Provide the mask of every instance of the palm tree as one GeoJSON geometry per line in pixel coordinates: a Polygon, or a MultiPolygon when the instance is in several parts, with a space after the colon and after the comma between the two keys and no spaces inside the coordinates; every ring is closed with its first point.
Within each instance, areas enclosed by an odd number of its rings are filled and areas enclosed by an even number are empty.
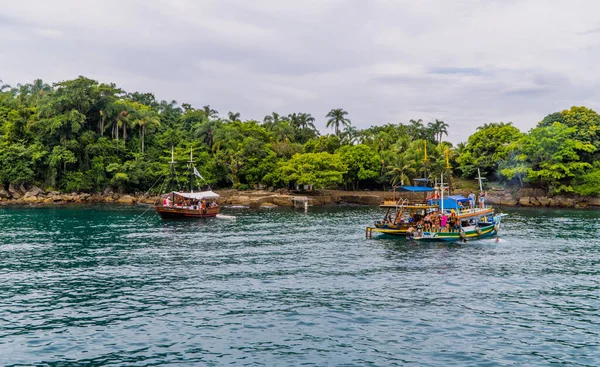
{"type": "Polygon", "coordinates": [[[274,112],[273,111],[271,115],[266,115],[263,120],[263,125],[269,130],[271,129],[281,121],[287,121],[287,119],[288,118],[280,116],[278,113],[274,112]]]}
{"type": "Polygon", "coordinates": [[[466,150],[467,144],[466,142],[461,142],[457,144],[457,145],[454,149],[454,154],[455,152],[456,156],[459,156],[466,150]]]}
{"type": "Polygon", "coordinates": [[[435,123],[429,123],[428,126],[434,136],[434,140],[439,141],[437,142],[441,144],[444,133],[447,137],[448,136],[448,132],[447,128],[450,126],[444,122],[445,121],[435,119],[435,123]]]}
{"type": "Polygon", "coordinates": [[[220,120],[204,120],[198,127],[195,132],[196,137],[201,139],[209,148],[212,152],[215,134],[217,130],[221,124],[220,120]]]}
{"type": "Polygon", "coordinates": [[[215,110],[210,107],[210,105],[204,105],[202,111],[203,109],[204,114],[207,119],[216,118],[218,118],[218,111],[215,110]]]}
{"type": "Polygon", "coordinates": [[[427,125],[428,134],[427,139],[432,138],[435,141],[439,140],[437,138],[439,134],[438,125],[437,126],[437,121],[436,119],[436,123],[430,122],[427,125]]]}
{"type": "Polygon", "coordinates": [[[240,121],[240,113],[236,112],[230,112],[232,111],[228,112],[228,119],[233,122],[234,121],[240,121]]]}
{"type": "Polygon", "coordinates": [[[344,144],[348,144],[352,145],[356,143],[358,140],[359,135],[359,131],[353,126],[346,126],[346,128],[342,131],[341,135],[341,139],[343,143],[344,144]]]}
{"type": "Polygon", "coordinates": [[[308,113],[299,113],[297,117],[298,125],[301,129],[311,128],[311,129],[315,130],[316,128],[314,124],[315,118],[310,115],[312,114],[308,113]]]}
{"type": "Polygon", "coordinates": [[[339,136],[340,125],[345,126],[351,126],[351,121],[344,117],[349,113],[341,109],[333,109],[325,116],[330,118],[327,122],[326,127],[329,128],[333,126],[335,130],[335,135],[339,136]]]}
{"type": "Polygon", "coordinates": [[[276,137],[278,142],[285,141],[289,141],[292,136],[293,138],[294,134],[294,128],[286,121],[279,121],[277,124],[273,125],[272,130],[276,137]]]}
{"type": "Polygon", "coordinates": [[[124,129],[124,133],[126,132],[126,128],[125,128],[128,115],[127,111],[123,109],[117,115],[116,120],[113,126],[113,138],[115,138],[118,142],[119,138],[119,128],[123,127],[124,129]]]}
{"type": "Polygon", "coordinates": [[[398,184],[404,185],[404,182],[410,182],[410,177],[416,175],[415,162],[414,160],[408,157],[400,155],[396,159],[393,164],[387,167],[388,174],[392,176],[391,183],[394,186],[398,184]]]}
{"type": "Polygon", "coordinates": [[[419,119],[417,120],[410,120],[408,125],[406,129],[408,134],[409,135],[411,140],[416,140],[422,138],[423,133],[423,129],[425,129],[425,126],[423,126],[423,120],[419,119]]]}
{"type": "Polygon", "coordinates": [[[140,126],[141,151],[144,155],[144,147],[146,127],[149,125],[159,125],[160,121],[158,116],[155,111],[149,109],[145,111],[140,111],[138,114],[138,118],[134,122],[134,124],[140,126]]]}
{"type": "Polygon", "coordinates": [[[2,80],[0,80],[0,92],[4,92],[5,90],[9,90],[11,89],[10,85],[6,84],[5,83],[4,85],[2,80]]]}

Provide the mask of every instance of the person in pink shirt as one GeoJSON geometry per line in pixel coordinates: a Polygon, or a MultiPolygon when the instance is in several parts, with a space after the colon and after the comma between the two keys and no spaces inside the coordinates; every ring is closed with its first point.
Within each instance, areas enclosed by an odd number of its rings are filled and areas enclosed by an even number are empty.
{"type": "Polygon", "coordinates": [[[442,213],[442,214],[440,222],[440,227],[443,228],[441,229],[446,228],[447,222],[448,217],[447,217],[445,213],[442,213]]]}

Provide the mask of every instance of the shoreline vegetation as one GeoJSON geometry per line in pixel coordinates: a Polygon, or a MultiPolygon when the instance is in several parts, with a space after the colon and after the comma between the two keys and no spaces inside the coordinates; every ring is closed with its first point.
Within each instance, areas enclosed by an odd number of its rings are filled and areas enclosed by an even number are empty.
{"type": "MultiPolygon", "coordinates": [[[[353,204],[360,205],[377,206],[384,200],[403,198],[416,201],[423,200],[423,193],[418,193],[383,191],[360,191],[322,190],[311,192],[295,192],[287,190],[268,191],[264,190],[248,190],[242,191],[231,189],[215,191],[222,196],[216,201],[222,206],[229,206],[255,208],[293,207],[293,199],[299,197],[309,197],[312,205],[319,206],[353,204]]],[[[122,205],[153,204],[158,201],[159,196],[121,194],[108,191],[103,193],[90,194],[86,193],[72,193],[66,194],[55,191],[46,192],[37,187],[33,187],[28,190],[11,186],[9,190],[0,190],[0,206],[54,206],[80,204],[111,204],[122,205]]],[[[504,189],[491,189],[486,196],[486,204],[505,206],[572,208],[600,208],[600,198],[592,197],[558,195],[549,197],[543,190],[535,189],[521,189],[517,191],[512,191],[504,189]]],[[[458,189],[452,194],[460,194],[467,196],[473,189],[458,189]]]]}
{"type": "Polygon", "coordinates": [[[0,83],[0,204],[39,204],[104,202],[129,204],[148,200],[138,193],[157,194],[171,189],[164,182],[169,178],[171,154],[173,148],[177,171],[172,189],[188,191],[191,187],[209,186],[221,194],[225,205],[259,206],[264,202],[289,206],[290,189],[306,189],[320,194],[301,193],[295,196],[311,195],[316,205],[348,202],[375,205],[394,187],[413,184],[415,178],[427,178],[432,185],[443,175],[454,193],[479,191],[474,179],[480,174],[485,178],[488,203],[502,205],[575,207],[597,206],[600,195],[600,114],[583,106],[548,114],[530,131],[524,133],[510,123],[498,122],[483,123],[465,142],[454,145],[444,139],[450,129],[450,125],[439,119],[428,122],[417,119],[402,123],[373,122],[373,126],[361,130],[353,126],[348,111],[336,107],[320,118],[301,111],[285,114],[272,112],[261,120],[243,119],[237,111],[221,115],[208,104],[199,109],[187,103],[158,101],[152,93],[126,92],[113,83],[106,84],[82,76],[50,85],[40,81],[12,86],[0,83]],[[319,120],[332,133],[323,133],[314,126],[319,120]],[[191,164],[198,168],[199,178],[188,174],[191,164]]]}

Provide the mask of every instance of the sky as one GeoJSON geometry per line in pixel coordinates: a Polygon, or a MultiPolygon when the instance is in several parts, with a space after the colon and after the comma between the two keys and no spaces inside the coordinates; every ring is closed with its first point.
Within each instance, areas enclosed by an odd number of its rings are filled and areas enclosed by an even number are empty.
{"type": "Polygon", "coordinates": [[[269,113],[310,112],[316,119],[316,126],[325,133],[326,113],[333,108],[345,108],[354,126],[361,128],[388,123],[406,123],[411,119],[422,119],[425,123],[439,119],[449,124],[448,140],[454,143],[465,141],[478,127],[488,122],[511,122],[525,133],[550,113],[582,105],[600,111],[600,1],[502,0],[479,1],[413,0],[313,0],[293,1],[271,0],[236,1],[222,0],[51,0],[0,0],[0,80],[12,85],[40,78],[49,83],[85,76],[106,83],[113,82],[127,91],[152,92],[159,99],[188,103],[197,108],[208,104],[224,117],[230,111],[240,112],[242,119],[261,119],[269,113]]]}

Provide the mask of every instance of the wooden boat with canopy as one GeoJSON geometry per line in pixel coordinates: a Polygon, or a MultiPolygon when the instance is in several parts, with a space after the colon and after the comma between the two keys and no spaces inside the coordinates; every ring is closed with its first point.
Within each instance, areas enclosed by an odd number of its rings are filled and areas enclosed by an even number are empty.
{"type": "Polygon", "coordinates": [[[175,191],[175,168],[174,153],[172,149],[171,172],[171,179],[170,181],[171,191],[161,195],[161,201],[155,205],[156,212],[164,219],[182,219],[203,218],[216,217],[220,209],[216,201],[220,196],[211,190],[201,191],[194,192],[193,186],[194,178],[197,177],[204,180],[194,165],[192,151],[190,154],[189,168],[190,172],[190,181],[189,192],[175,191]]]}

